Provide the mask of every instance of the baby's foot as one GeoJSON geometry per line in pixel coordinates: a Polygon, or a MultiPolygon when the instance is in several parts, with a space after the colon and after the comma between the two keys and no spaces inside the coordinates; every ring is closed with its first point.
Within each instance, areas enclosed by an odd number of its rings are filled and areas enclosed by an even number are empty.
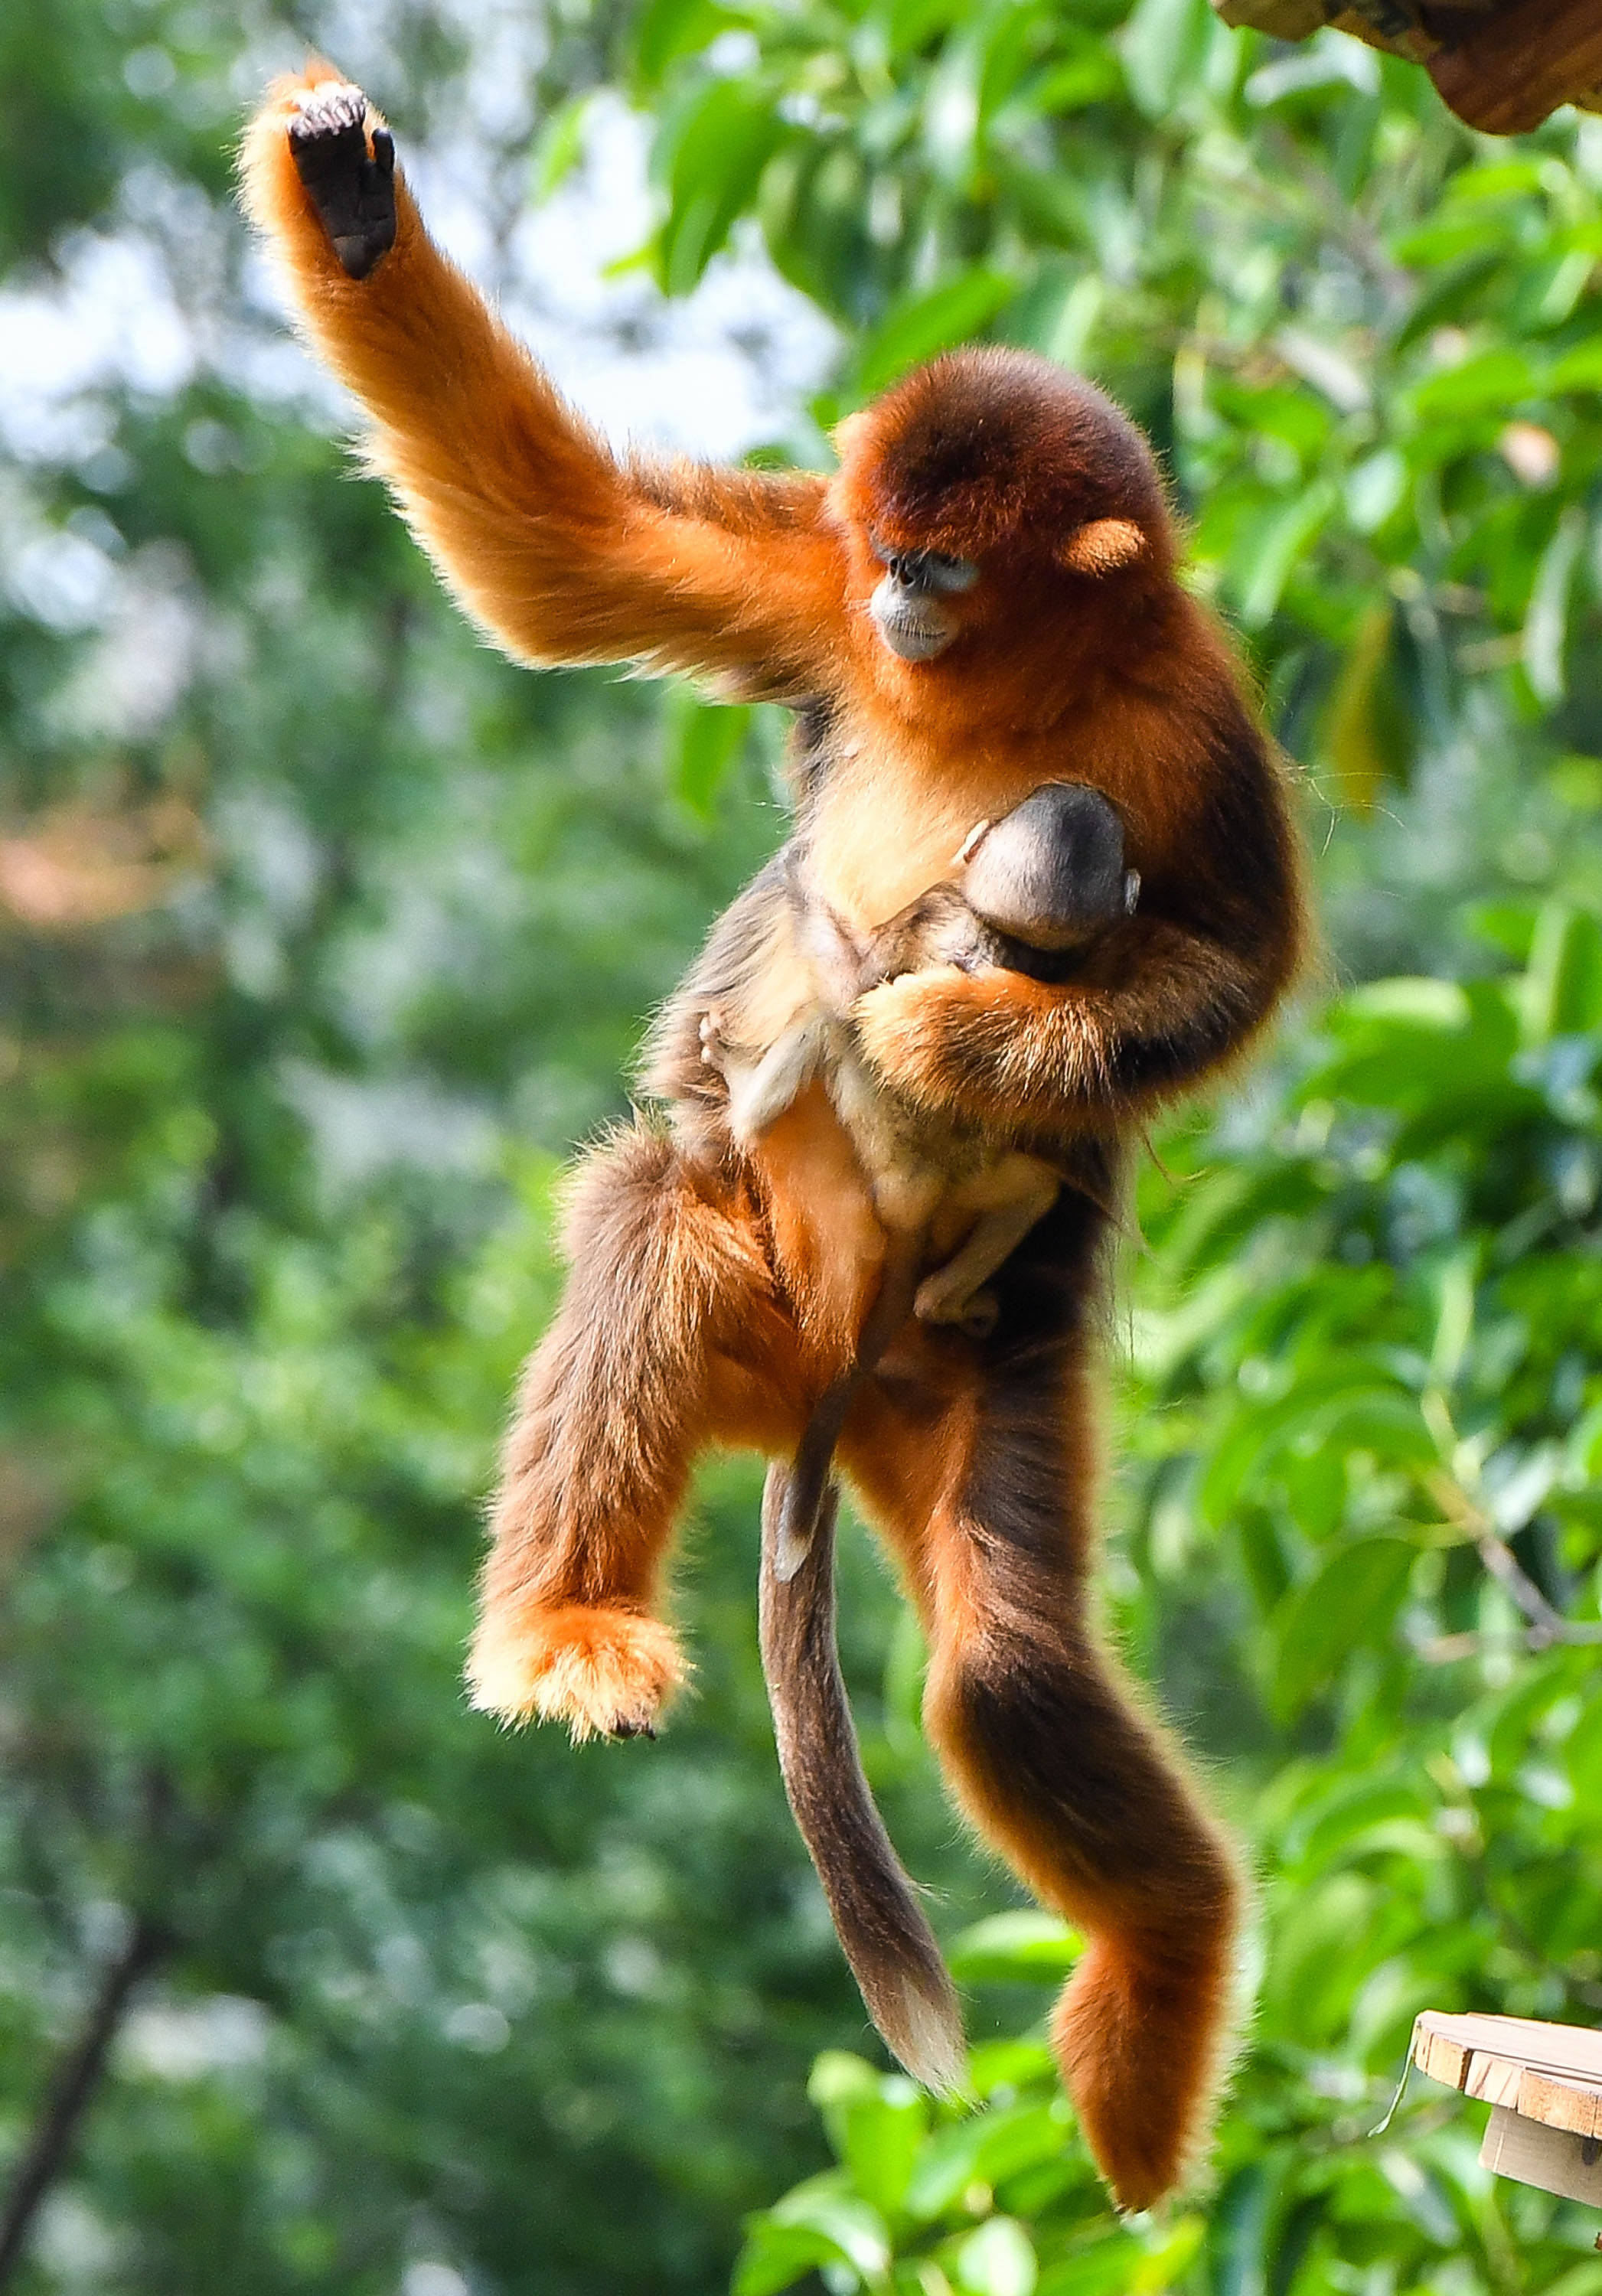
{"type": "Polygon", "coordinates": [[[920,1285],[915,1300],[915,1315],[924,1322],[958,1327],[968,1336],[982,1340],[993,1332],[998,1316],[998,1302],[993,1292],[984,1288],[972,1289],[971,1279],[950,1280],[950,1267],[934,1270],[920,1285]]]}

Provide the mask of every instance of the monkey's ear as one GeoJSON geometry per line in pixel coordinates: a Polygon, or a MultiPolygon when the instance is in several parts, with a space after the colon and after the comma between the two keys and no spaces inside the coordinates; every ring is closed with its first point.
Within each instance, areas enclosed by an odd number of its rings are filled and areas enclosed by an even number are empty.
{"type": "Polygon", "coordinates": [[[842,463],[847,460],[860,439],[867,426],[867,410],[859,410],[843,418],[831,432],[832,442],[838,457],[842,463]]]}
{"type": "Polygon", "coordinates": [[[1080,526],[1059,548],[1057,554],[1062,563],[1072,571],[1095,576],[1106,574],[1131,562],[1145,549],[1146,538],[1139,527],[1126,519],[1103,518],[1080,526]]]}

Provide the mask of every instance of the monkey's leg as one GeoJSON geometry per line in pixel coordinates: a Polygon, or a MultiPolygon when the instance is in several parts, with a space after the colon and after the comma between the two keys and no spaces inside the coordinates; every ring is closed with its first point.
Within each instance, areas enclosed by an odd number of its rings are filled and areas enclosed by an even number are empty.
{"type": "Polygon", "coordinates": [[[852,1403],[883,1352],[910,1316],[925,1244],[923,1229],[891,1235],[878,1292],[862,1328],[852,1363],[824,1391],[809,1415],[790,1469],[784,1477],[776,1513],[772,1557],[773,1572],[782,1585],[794,1577],[805,1559],[828,1492],[835,1446],[852,1403]]]}
{"type": "Polygon", "coordinates": [[[1053,2042],[1089,2146],[1123,2208],[1151,2205],[1181,2178],[1205,2143],[1228,2042],[1241,1884],[1230,1844],[1201,1801],[1162,1731],[1143,1714],[1121,1669],[1098,1643],[1088,1614],[1088,1517],[1092,1478],[1085,1372],[1072,1335],[1051,1344],[1017,1312],[1018,1283],[1008,1282],[998,1341],[966,1352],[968,1368],[934,1426],[876,1388],[849,1424],[842,1451],[870,1505],[901,1552],[925,1612],[932,1648],[924,1718],[956,1793],[975,1824],[1047,1903],[1085,1931],[1089,1944],[1055,2013],[1053,2042]]]}
{"type": "Polygon", "coordinates": [[[836,1649],[834,1562],[837,1488],[826,1486],[808,1549],[790,1573],[776,1568],[787,1471],[776,1462],[768,1470],[763,1495],[760,1612],[761,1648],[785,1793],[826,1895],[836,1931],[873,2021],[894,2055],[924,2086],[943,2093],[961,2085],[965,2054],[961,2010],[932,1931],[883,1824],[866,1779],[836,1649]]]}
{"type": "Polygon", "coordinates": [[[1005,1526],[960,1508],[934,1527],[944,1549],[925,1714],[929,1731],[967,1814],[1043,1898],[1088,1933],[1087,1948],[1053,2015],[1053,2044],[1088,2141],[1121,2207],[1151,2206],[1194,2166],[1208,2132],[1227,2036],[1239,1888],[1233,1855],[1154,1726],[1140,1713],[1118,1668],[1089,1632],[1083,1587],[1022,1559],[1005,1526]]]}
{"type": "Polygon", "coordinates": [[[588,1159],[573,1193],[567,1241],[571,1273],[561,1310],[529,1365],[505,1451],[468,1674],[475,1704],[511,1718],[563,1718],[578,1736],[645,1733],[685,1669],[672,1635],[652,1612],[661,1561],[695,1452],[728,1414],[731,1382],[761,1390],[765,1348],[783,1336],[759,1227],[736,1197],[688,1168],[668,1140],[640,1124],[588,1159]],[[719,1346],[741,1346],[747,1370],[717,1365],[719,1346]]]}
{"type": "Polygon", "coordinates": [[[968,1238],[953,1258],[927,1276],[918,1289],[914,1309],[920,1318],[927,1322],[961,1324],[966,1320],[980,1289],[992,1277],[1056,1201],[1061,1185],[1056,1176],[1032,1158],[1008,1158],[1006,1164],[1019,1168],[1006,1176],[1013,1185],[1003,1201],[982,1211],[968,1238]]]}

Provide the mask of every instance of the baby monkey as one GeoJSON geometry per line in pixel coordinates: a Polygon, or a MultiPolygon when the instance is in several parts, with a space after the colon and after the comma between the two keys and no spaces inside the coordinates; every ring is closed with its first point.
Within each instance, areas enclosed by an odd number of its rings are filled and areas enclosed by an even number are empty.
{"type": "Polygon", "coordinates": [[[920,1109],[886,1090],[859,1054],[846,1013],[871,987],[931,965],[1007,969],[1054,982],[1067,980],[1100,933],[1135,909],[1140,879],[1125,866],[1122,822],[1101,791],[1080,783],[1046,783],[1005,816],[976,824],[956,857],[956,876],[929,890],[859,945],[817,904],[802,905],[796,921],[799,950],[815,993],[766,1050],[746,1050],[726,1038],[721,1011],[710,1012],[701,1025],[702,1056],[726,1078],[730,1129],[744,1144],[761,1136],[814,1078],[821,1079],[851,1140],[890,1242],[881,1286],[849,1369],[822,1395],[809,1421],[776,1512],[774,1569],[783,1582],[803,1561],[827,1484],[834,1450],[852,1398],[910,1313],[984,1337],[994,1325],[998,1305],[985,1285],[1056,1199],[1063,1178],[1057,1167],[920,1109]],[[937,1212],[941,1230],[969,1231],[955,1255],[924,1275],[937,1212]]]}

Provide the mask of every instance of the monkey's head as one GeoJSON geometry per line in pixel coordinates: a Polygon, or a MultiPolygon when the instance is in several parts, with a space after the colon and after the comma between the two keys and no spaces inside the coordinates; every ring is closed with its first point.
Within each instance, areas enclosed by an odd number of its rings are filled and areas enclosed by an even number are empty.
{"type": "Polygon", "coordinates": [[[860,578],[873,584],[867,609],[885,645],[903,661],[930,661],[967,630],[1018,628],[1021,611],[1032,628],[1042,605],[1072,612],[1075,593],[1164,578],[1172,570],[1173,542],[1161,478],[1145,438],[1109,399],[1084,380],[1034,355],[995,347],[955,351],[921,368],[836,431],[842,465],[829,490],[833,509],[850,536],[860,578]]]}
{"type": "Polygon", "coordinates": [[[979,824],[963,846],[957,885],[968,907],[986,923],[1038,950],[1061,952],[1081,947],[1135,908],[1140,883],[1138,873],[1125,868],[1124,832],[1120,816],[1102,792],[1082,783],[1047,783],[1001,818],[979,824]]]}

